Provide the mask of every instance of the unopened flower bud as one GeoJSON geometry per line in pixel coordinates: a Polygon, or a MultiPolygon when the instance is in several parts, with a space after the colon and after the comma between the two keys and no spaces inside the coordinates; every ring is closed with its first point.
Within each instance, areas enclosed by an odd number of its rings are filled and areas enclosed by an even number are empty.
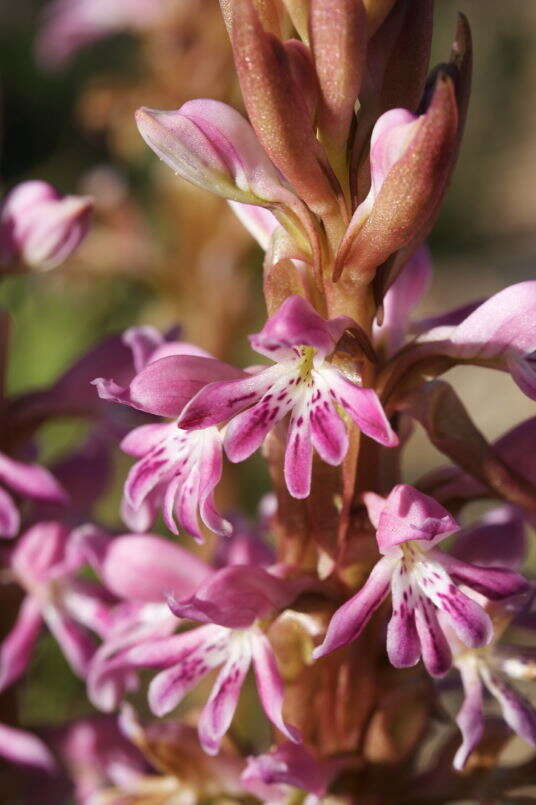
{"type": "Polygon", "coordinates": [[[78,246],[88,231],[93,205],[91,198],[84,196],[62,196],[50,185],[41,181],[29,181],[18,185],[9,193],[4,202],[0,214],[0,265],[9,267],[14,264],[21,263],[31,268],[45,271],[55,268],[67,259],[78,246]]]}

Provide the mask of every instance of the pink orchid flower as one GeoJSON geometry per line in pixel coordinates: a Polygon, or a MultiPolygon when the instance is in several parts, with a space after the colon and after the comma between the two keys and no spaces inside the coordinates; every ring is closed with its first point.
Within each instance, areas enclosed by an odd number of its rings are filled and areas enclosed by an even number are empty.
{"type": "Polygon", "coordinates": [[[0,689],[4,689],[20,677],[26,668],[43,624],[47,626],[57,641],[72,669],[77,675],[84,677],[95,649],[89,630],[101,635],[106,631],[108,612],[111,599],[104,589],[94,583],[74,577],[86,562],[75,548],[77,532],[70,532],[61,523],[50,521],[38,523],[27,530],[20,538],[11,553],[9,564],[9,572],[25,593],[15,625],[0,646],[0,689]]]}
{"type": "Polygon", "coordinates": [[[378,546],[383,556],[373,569],[364,587],[337,611],[331,620],[324,642],[315,649],[314,656],[320,657],[352,641],[358,637],[374,612],[391,592],[393,609],[387,632],[387,653],[394,667],[408,667],[416,664],[421,656],[429,673],[440,677],[450,669],[452,661],[451,651],[437,616],[437,611],[441,611],[460,641],[472,649],[490,643],[493,632],[491,620],[483,608],[460,589],[459,585],[475,589],[491,599],[502,599],[525,591],[529,585],[519,574],[506,568],[488,568],[470,564],[442,552],[435,547],[441,540],[458,529],[457,523],[443,507],[430,497],[407,485],[397,485],[385,500],[373,493],[367,493],[366,500],[370,518],[375,527],[378,546]]]}
{"type": "Polygon", "coordinates": [[[310,488],[313,447],[323,460],[335,466],[341,463],[348,449],[348,437],[341,413],[348,416],[366,434],[382,444],[393,447],[399,441],[391,428],[375,392],[349,379],[327,361],[345,330],[355,324],[347,316],[325,321],[301,296],[290,296],[267,322],[261,332],[250,337],[252,347],[259,353],[276,361],[274,365],[238,380],[211,383],[194,396],[184,409],[178,421],[182,428],[196,430],[230,419],[225,431],[224,444],[228,458],[234,462],[243,461],[259,448],[267,434],[290,412],[285,463],[285,476],[289,492],[296,498],[307,498],[310,488]]]}
{"type": "Polygon", "coordinates": [[[178,600],[172,595],[169,600],[172,612],[178,617],[201,621],[204,625],[172,636],[141,642],[119,651],[104,663],[95,664],[89,680],[93,701],[98,700],[99,689],[119,674],[145,667],[164,668],[153,679],[149,688],[149,704],[154,714],[161,716],[171,712],[186,694],[212,669],[223,666],[198,723],[199,738],[203,749],[209,754],[216,754],[233,717],[242,685],[252,661],[255,668],[257,686],[263,707],[269,719],[292,741],[299,740],[296,731],[285,724],[282,717],[283,685],[272,648],[257,621],[287,605],[303,587],[300,583],[281,580],[261,567],[238,565],[221,569],[203,581],[191,598],[178,600]]]}
{"type": "Polygon", "coordinates": [[[0,265],[6,266],[19,262],[31,268],[47,271],[57,267],[72,254],[86,235],[89,227],[93,206],[92,200],[88,197],[80,196],[62,196],[50,185],[41,181],[28,181],[18,185],[6,196],[0,211],[0,265]]]}
{"type": "MultiPolygon", "coordinates": [[[[19,462],[0,452],[0,481],[22,497],[40,501],[58,504],[65,504],[68,498],[66,492],[60,484],[47,469],[36,464],[30,464],[19,462]]],[[[0,486],[0,537],[7,538],[12,538],[17,535],[20,525],[20,515],[12,497],[0,486]]]]}
{"type": "Polygon", "coordinates": [[[222,438],[217,427],[191,432],[179,427],[176,419],[192,396],[209,382],[219,379],[235,379],[244,373],[216,360],[200,349],[184,342],[158,342],[152,329],[135,328],[124,335],[133,352],[137,373],[128,386],[120,386],[113,380],[98,378],[93,381],[102,399],[122,403],[151,414],[175,418],[172,422],[143,425],[130,432],[120,444],[123,451],[139,460],[133,465],[126,480],[122,505],[122,516],[127,525],[135,531],[145,531],[154,520],[157,512],[161,507],[166,524],[173,533],[178,533],[177,522],[199,541],[203,539],[198,520],[198,514],[206,527],[219,534],[229,534],[232,526],[216,510],[213,493],[222,475],[222,438]]]}

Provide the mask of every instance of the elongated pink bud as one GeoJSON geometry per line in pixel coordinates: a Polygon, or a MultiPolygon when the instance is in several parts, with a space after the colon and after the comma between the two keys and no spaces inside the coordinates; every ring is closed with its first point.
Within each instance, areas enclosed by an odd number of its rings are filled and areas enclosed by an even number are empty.
{"type": "Polygon", "coordinates": [[[9,193],[5,200],[0,213],[0,265],[8,266],[19,263],[40,270],[45,271],[55,268],[67,259],[78,246],[87,233],[93,208],[92,199],[84,196],[62,196],[49,184],[39,181],[30,181],[18,185],[9,193]]]}
{"type": "Polygon", "coordinates": [[[235,0],[232,11],[232,37],[236,66],[247,110],[252,124],[265,150],[276,165],[311,209],[321,216],[332,214],[337,208],[337,196],[340,192],[322,149],[315,136],[306,101],[295,82],[288,56],[282,43],[263,29],[258,16],[250,0],[235,0]]]}
{"type": "Polygon", "coordinates": [[[391,255],[414,240],[434,217],[441,201],[453,166],[453,156],[457,142],[458,117],[453,84],[449,77],[442,73],[438,77],[431,103],[425,114],[418,118],[409,115],[403,120],[403,110],[394,110],[387,113],[377,122],[371,150],[372,187],[368,197],[355,212],[336,259],[334,278],[338,278],[343,270],[350,270],[357,280],[364,283],[370,281],[376,269],[391,255]]]}
{"type": "Polygon", "coordinates": [[[311,0],[310,29],[312,50],[321,90],[321,103],[319,117],[319,127],[329,140],[338,146],[343,146],[347,137],[357,98],[360,90],[366,50],[367,34],[367,15],[361,0],[311,0]]]}

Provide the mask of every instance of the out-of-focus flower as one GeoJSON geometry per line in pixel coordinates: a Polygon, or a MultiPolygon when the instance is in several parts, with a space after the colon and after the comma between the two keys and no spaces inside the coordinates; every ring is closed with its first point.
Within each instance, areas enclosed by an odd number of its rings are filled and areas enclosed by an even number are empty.
{"type": "Polygon", "coordinates": [[[3,642],[0,649],[0,688],[4,689],[20,677],[29,663],[33,649],[43,624],[47,626],[57,641],[74,672],[84,678],[96,646],[87,630],[103,635],[106,631],[108,611],[112,599],[101,586],[75,577],[86,561],[76,548],[77,532],[71,532],[59,522],[50,521],[34,524],[20,538],[10,554],[9,569],[14,581],[20,585],[26,594],[20,608],[16,623],[3,642]]]}
{"type": "Polygon", "coordinates": [[[461,642],[470,648],[478,648],[492,641],[493,631],[491,620],[483,608],[460,589],[459,585],[475,589],[490,599],[502,599],[528,590],[528,584],[519,574],[506,568],[491,568],[470,564],[437,550],[436,544],[458,528],[457,523],[445,509],[433,499],[406,485],[397,485],[385,501],[377,494],[367,493],[366,500],[370,518],[376,528],[379,550],[384,556],[374,567],[364,587],[337,611],[331,621],[324,642],[313,653],[319,657],[357,638],[376,610],[391,591],[393,608],[387,634],[387,650],[390,660],[395,667],[408,667],[416,664],[421,656],[429,673],[438,677],[448,672],[452,662],[451,650],[437,617],[437,611],[441,612],[461,642]]]}
{"type": "Polygon", "coordinates": [[[8,270],[13,266],[21,265],[43,271],[47,271],[57,267],[71,255],[88,232],[93,206],[91,198],[83,196],[62,196],[50,185],[41,181],[29,181],[18,185],[6,196],[0,211],[0,265],[8,270]]]}
{"type": "Polygon", "coordinates": [[[137,30],[147,28],[158,21],[166,11],[168,0],[115,0],[111,4],[105,0],[54,0],[46,9],[36,45],[37,56],[44,65],[50,68],[56,68],[62,65],[86,45],[110,35],[125,30],[137,30]]]}
{"type": "Polygon", "coordinates": [[[331,777],[337,772],[338,764],[324,762],[316,758],[303,746],[288,742],[284,742],[271,752],[247,759],[247,765],[240,778],[245,788],[264,802],[269,803],[286,803],[294,787],[309,792],[314,796],[306,798],[308,805],[314,805],[324,796],[331,777]]]}
{"type": "Polygon", "coordinates": [[[185,408],[179,419],[180,426],[189,429],[203,428],[230,419],[225,431],[224,444],[228,457],[235,462],[244,460],[259,447],[270,430],[290,412],[290,420],[285,461],[285,477],[289,491],[294,497],[303,498],[309,496],[313,447],[317,450],[322,459],[333,465],[341,463],[347,451],[348,440],[345,426],[336,406],[358,425],[362,431],[384,445],[395,446],[398,441],[373,390],[364,388],[350,380],[326,361],[346,329],[356,325],[350,318],[340,317],[327,321],[318,315],[306,300],[292,295],[266,323],[261,332],[251,337],[251,344],[257,352],[278,362],[274,365],[236,381],[212,383],[200,391],[185,408]]]}
{"type": "Polygon", "coordinates": [[[46,772],[55,772],[57,768],[56,761],[44,742],[36,735],[28,731],[0,724],[0,756],[11,762],[25,766],[33,767],[46,772]]]}
{"type": "MultiPolygon", "coordinates": [[[[59,482],[49,470],[36,464],[29,464],[17,461],[0,452],[0,480],[7,486],[23,498],[57,504],[65,504],[68,498],[67,494],[59,482]]],[[[18,509],[10,495],[0,486],[0,537],[12,538],[17,535],[20,525],[20,515],[18,509]]]]}

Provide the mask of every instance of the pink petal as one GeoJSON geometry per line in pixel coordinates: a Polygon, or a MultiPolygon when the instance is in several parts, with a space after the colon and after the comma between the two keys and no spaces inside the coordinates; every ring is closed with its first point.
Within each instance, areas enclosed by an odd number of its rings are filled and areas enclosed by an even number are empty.
{"type": "Polygon", "coordinates": [[[427,670],[432,676],[437,677],[445,675],[451,667],[452,661],[452,655],[449,645],[440,625],[435,611],[431,603],[423,596],[419,596],[415,608],[415,623],[420,643],[423,662],[427,670]]]}
{"type": "Polygon", "coordinates": [[[398,668],[409,667],[414,665],[419,661],[421,653],[420,644],[416,628],[414,610],[415,603],[410,579],[404,564],[400,563],[399,567],[393,575],[391,584],[393,613],[388,625],[387,636],[387,653],[391,664],[398,668]]]}
{"type": "Polygon", "coordinates": [[[36,464],[26,464],[10,458],[0,452],[0,479],[13,490],[22,496],[57,503],[66,503],[67,495],[60,485],[48,470],[36,464]]]}
{"type": "Polygon", "coordinates": [[[221,741],[228,729],[233,718],[242,686],[251,662],[251,654],[249,646],[244,639],[237,638],[232,642],[228,658],[215,683],[209,698],[202,712],[198,722],[199,739],[202,747],[207,754],[214,755],[218,753],[221,741]]]}
{"type": "Polygon", "coordinates": [[[85,678],[89,669],[89,665],[95,651],[95,643],[84,628],[72,618],[53,605],[47,605],[43,611],[43,617],[49,629],[58,643],[72,670],[81,678],[85,678]]]}
{"type": "Polygon", "coordinates": [[[181,596],[191,595],[203,581],[207,580],[212,573],[211,568],[193,554],[180,546],[160,537],[152,535],[125,535],[114,538],[110,543],[101,570],[103,580],[110,591],[121,598],[133,601],[154,602],[162,601],[171,593],[181,596]]]}
{"type": "Polygon", "coordinates": [[[313,657],[316,659],[356,639],[364,628],[374,612],[388,595],[392,576],[399,561],[397,557],[386,556],[380,559],[372,570],[364,586],[350,599],[337,610],[331,620],[323,643],[314,650],[313,657]]]}
{"type": "Polygon", "coordinates": [[[358,426],[362,432],[381,444],[392,447],[397,445],[399,441],[391,427],[375,391],[361,387],[347,379],[337,370],[323,365],[321,372],[336,402],[340,404],[348,415],[358,426]]]}
{"type": "Polygon", "coordinates": [[[272,235],[279,225],[275,216],[269,210],[259,206],[232,201],[229,201],[229,205],[237,217],[259,244],[264,251],[267,251],[272,235]]]}
{"type": "Polygon", "coordinates": [[[313,444],[311,434],[311,425],[307,402],[295,406],[289,425],[285,455],[284,470],[285,480],[289,493],[294,497],[300,499],[307,498],[310,492],[313,450],[313,444]]]}
{"type": "Polygon", "coordinates": [[[198,392],[184,409],[178,420],[179,427],[187,429],[206,427],[224,422],[255,403],[268,391],[281,372],[280,367],[275,366],[255,374],[236,381],[211,383],[198,392]]]}
{"type": "Polygon", "coordinates": [[[15,623],[11,630],[4,639],[0,647],[0,691],[6,688],[22,675],[30,661],[32,652],[42,625],[41,608],[39,602],[31,596],[26,596],[22,603],[15,623]]]}
{"type": "Polygon", "coordinates": [[[247,758],[247,765],[241,776],[241,780],[247,789],[264,802],[278,801],[276,795],[279,788],[284,798],[288,793],[288,786],[306,790],[320,798],[324,796],[330,779],[338,772],[335,766],[327,762],[319,761],[303,746],[288,742],[284,742],[271,752],[260,756],[247,758]]]}
{"type": "Polygon", "coordinates": [[[175,434],[177,430],[175,423],[160,423],[143,425],[134,429],[124,437],[120,444],[121,450],[129,455],[137,458],[142,457],[166,438],[175,434]]]}
{"type": "Polygon", "coordinates": [[[309,346],[314,348],[320,360],[333,352],[337,342],[347,328],[351,328],[355,323],[352,319],[343,316],[330,320],[325,320],[318,314],[307,300],[300,296],[294,295],[286,299],[275,314],[269,318],[260,332],[249,337],[254,350],[263,355],[276,361],[292,359],[296,357],[295,347],[309,346]]]}
{"type": "Polygon", "coordinates": [[[69,532],[60,522],[50,521],[37,523],[28,529],[19,539],[13,554],[12,561],[13,567],[19,578],[40,581],[47,580],[53,569],[61,563],[64,558],[69,532]]]}
{"type": "Polygon", "coordinates": [[[17,535],[20,525],[20,517],[19,512],[12,499],[0,486],[0,537],[11,539],[17,535]]]}
{"type": "Polygon", "coordinates": [[[468,586],[492,600],[499,600],[528,591],[530,586],[523,576],[507,568],[489,567],[483,567],[471,564],[439,552],[433,551],[435,556],[454,581],[468,586]]]}
{"type": "Polygon", "coordinates": [[[485,666],[482,671],[482,675],[487,688],[499,703],[504,719],[514,732],[530,744],[536,747],[536,712],[532,704],[501,677],[485,666]]]}
{"type": "Polygon", "coordinates": [[[199,632],[199,642],[174,665],[156,675],[149,686],[148,697],[150,707],[153,713],[160,717],[170,712],[176,707],[187,692],[197,685],[200,680],[211,670],[221,664],[227,655],[228,651],[228,637],[221,631],[217,633],[204,631],[202,629],[192,631],[199,632]]]}
{"type": "Polygon", "coordinates": [[[30,732],[5,725],[0,723],[0,755],[9,761],[14,763],[36,767],[49,773],[56,771],[57,765],[52,755],[44,743],[35,735],[30,732]]]}
{"type": "Polygon", "coordinates": [[[433,499],[413,487],[403,484],[399,484],[393,488],[380,515],[376,536],[380,550],[383,554],[396,546],[408,541],[415,540],[433,545],[447,534],[457,530],[459,526],[446,509],[433,499]]]}
{"type": "Polygon", "coordinates": [[[161,334],[156,328],[146,325],[144,326],[132,327],[126,330],[123,335],[123,342],[129,347],[132,352],[135,371],[137,374],[146,366],[156,349],[162,344],[164,340],[161,334]]]}
{"type": "Polygon", "coordinates": [[[457,534],[451,552],[453,556],[466,562],[487,567],[498,567],[514,569],[519,569],[526,558],[528,547],[523,517],[520,511],[510,506],[500,506],[486,513],[475,526],[466,529],[457,534]]]}
{"type": "Polygon", "coordinates": [[[343,460],[348,448],[348,439],[345,426],[332,403],[329,391],[320,375],[315,380],[315,392],[312,398],[310,415],[311,433],[313,445],[323,461],[335,466],[339,465],[343,460]]]}
{"type": "Polygon", "coordinates": [[[263,709],[270,720],[290,741],[297,743],[301,742],[301,736],[295,728],[287,725],[283,719],[283,712],[284,686],[273,650],[267,637],[259,630],[255,630],[251,635],[251,645],[257,688],[263,709]]]}
{"type": "Polygon", "coordinates": [[[484,729],[482,685],[477,666],[471,662],[462,662],[459,666],[460,673],[464,691],[464,700],[461,708],[456,717],[456,721],[462,734],[462,744],[457,751],[453,762],[454,768],[460,771],[464,768],[469,756],[481,740],[484,729]]]}

